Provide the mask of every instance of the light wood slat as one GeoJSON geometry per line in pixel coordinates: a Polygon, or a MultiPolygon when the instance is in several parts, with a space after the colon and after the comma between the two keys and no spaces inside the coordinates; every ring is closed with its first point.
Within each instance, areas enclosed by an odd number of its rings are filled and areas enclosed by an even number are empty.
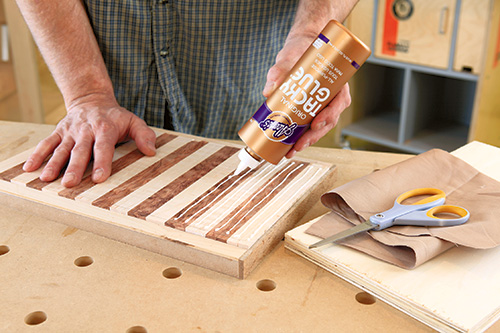
{"type": "MultiPolygon", "coordinates": [[[[174,180],[150,196],[128,212],[128,215],[139,218],[145,219],[147,216],[183,191],[187,189],[210,171],[236,153],[239,149],[232,147],[220,147],[219,145],[218,149],[201,162],[197,164],[186,172],[180,175],[174,180]]],[[[200,154],[204,154],[204,152],[200,152],[200,154]]]]}
{"type": "Polygon", "coordinates": [[[92,204],[99,207],[107,209],[128,195],[135,191],[140,192],[139,188],[146,184],[159,175],[160,175],[178,164],[179,162],[188,157],[208,143],[204,141],[191,141],[164,157],[160,160],[147,168],[136,174],[121,184],[102,196],[93,201],[92,204]]]}
{"type": "MultiPolygon", "coordinates": [[[[119,172],[131,164],[145,156],[137,147],[130,151],[124,152],[124,146],[118,151],[122,152],[120,157],[113,160],[111,168],[111,174],[115,174],[119,172]]],[[[91,178],[90,172],[85,175],[80,184],[76,186],[71,188],[65,189],[59,192],[59,195],[72,199],[73,199],[79,195],[95,185],[91,178]]],[[[176,138],[176,136],[166,133],[161,135],[156,138],[155,145],[157,149],[176,138]]],[[[115,151],[114,158],[117,157],[116,149],[115,151]]]]}
{"type": "Polygon", "coordinates": [[[180,162],[174,165],[165,172],[152,179],[147,183],[138,188],[122,199],[113,204],[110,208],[111,210],[125,214],[128,214],[130,210],[146,200],[167,185],[172,182],[186,172],[188,166],[216,152],[220,147],[220,145],[210,143],[202,147],[198,150],[194,152],[180,162]]]}
{"type": "Polygon", "coordinates": [[[233,155],[210,172],[189,188],[189,190],[183,191],[146,217],[146,220],[162,225],[166,225],[183,231],[189,223],[183,223],[193,215],[198,216],[206,209],[210,207],[212,201],[205,202],[200,206],[196,206],[198,199],[212,193],[217,184],[228,178],[227,175],[233,175],[235,170],[234,166],[238,164],[239,160],[237,155],[233,155]],[[181,219],[174,217],[182,215],[181,219]],[[187,215],[182,214],[187,211],[187,215]]]}
{"type": "Polygon", "coordinates": [[[144,157],[118,172],[110,176],[107,181],[97,186],[91,188],[74,198],[79,201],[90,203],[102,196],[144,169],[147,168],[160,160],[167,154],[172,152],[191,141],[191,139],[183,137],[179,137],[174,140],[157,149],[156,155],[151,157],[144,157]]]}

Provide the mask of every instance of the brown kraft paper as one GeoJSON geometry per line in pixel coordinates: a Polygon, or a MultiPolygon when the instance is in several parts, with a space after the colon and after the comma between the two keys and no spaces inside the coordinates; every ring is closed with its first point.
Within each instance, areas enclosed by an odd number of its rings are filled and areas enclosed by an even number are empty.
{"type": "Polygon", "coordinates": [[[402,193],[415,188],[430,187],[442,189],[446,194],[446,204],[461,206],[469,210],[471,215],[469,221],[459,226],[441,227],[394,226],[382,231],[372,231],[354,236],[344,240],[339,243],[366,253],[370,255],[403,268],[412,269],[431,259],[454,246],[463,246],[478,249],[486,249],[495,247],[500,244],[500,183],[481,173],[465,162],[442,150],[434,149],[404,161],[345,184],[323,195],[321,200],[324,205],[333,210],[307,229],[306,233],[323,238],[328,237],[362,222],[377,213],[390,209],[394,204],[394,200],[402,193]]]}

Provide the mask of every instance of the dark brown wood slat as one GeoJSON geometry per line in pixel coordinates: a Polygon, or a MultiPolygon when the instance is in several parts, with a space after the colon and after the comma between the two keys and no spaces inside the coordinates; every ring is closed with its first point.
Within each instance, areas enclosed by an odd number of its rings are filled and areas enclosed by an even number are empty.
{"type": "Polygon", "coordinates": [[[23,168],[24,162],[21,163],[15,166],[0,173],[0,179],[5,181],[9,182],[14,178],[20,175],[25,172],[24,171],[23,168]]]}
{"type": "Polygon", "coordinates": [[[225,146],[192,168],[169,184],[164,187],[153,195],[129,211],[127,215],[139,218],[144,219],[150,214],[171,199],[201,178],[220,164],[239,151],[239,148],[225,146]]]}
{"type": "Polygon", "coordinates": [[[93,201],[92,205],[107,209],[109,209],[112,205],[164,172],[208,143],[205,141],[191,141],[173,152],[139,173],[97,199],[93,201]]]}

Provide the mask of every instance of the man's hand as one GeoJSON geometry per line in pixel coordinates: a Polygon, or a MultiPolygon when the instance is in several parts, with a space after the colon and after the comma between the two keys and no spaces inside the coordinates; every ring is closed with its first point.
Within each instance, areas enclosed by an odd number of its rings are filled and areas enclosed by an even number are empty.
{"type": "Polygon", "coordinates": [[[110,176],[115,144],[130,139],[135,140],[140,151],[147,155],[155,155],[155,132],[147,127],[145,122],[127,110],[119,106],[115,98],[112,84],[82,1],[78,0],[54,1],[41,1],[17,0],[18,5],[57,84],[62,93],[67,109],[67,115],[57,126],[55,131],[48,137],[39,143],[35,150],[24,165],[24,170],[29,172],[38,169],[50,155],[40,177],[42,181],[51,181],[58,177],[62,169],[67,165],[62,181],[63,186],[71,187],[79,184],[93,154],[93,162],[92,180],[100,183],[110,176]]]}
{"type": "MultiPolygon", "coordinates": [[[[265,87],[262,94],[267,98],[284,82],[288,73],[311,44],[317,37],[323,28],[330,20],[335,19],[342,22],[347,16],[354,6],[357,0],[338,0],[334,1],[326,0],[301,0],[297,12],[294,24],[287,38],[284,46],[277,56],[275,65],[271,67],[268,73],[265,87]]],[[[302,135],[285,157],[290,158],[294,156],[296,152],[304,149],[315,143],[322,137],[335,127],[341,114],[351,103],[351,98],[348,84],[346,84],[334,98],[312,121],[310,129],[302,135]]]]}
{"type": "Polygon", "coordinates": [[[155,132],[148,127],[144,121],[125,109],[119,106],[114,99],[110,101],[94,96],[87,96],[85,100],[69,107],[67,115],[57,126],[54,132],[38,144],[35,150],[24,165],[24,170],[28,172],[38,169],[47,157],[51,156],[44,168],[39,178],[44,181],[51,181],[57,178],[63,168],[67,165],[62,181],[63,186],[72,187],[79,184],[92,156],[94,160],[92,174],[92,180],[98,183],[102,182],[108,178],[111,172],[111,165],[115,147],[117,143],[130,139],[134,139],[139,150],[146,155],[151,156],[155,154],[155,132]]]}

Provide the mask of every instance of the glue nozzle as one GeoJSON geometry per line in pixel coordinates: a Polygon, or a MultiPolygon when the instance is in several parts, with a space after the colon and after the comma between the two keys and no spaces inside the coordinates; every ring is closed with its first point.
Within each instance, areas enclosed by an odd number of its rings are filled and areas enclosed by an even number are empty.
{"type": "Polygon", "coordinates": [[[242,149],[241,149],[238,155],[240,162],[234,174],[234,175],[238,175],[244,170],[247,168],[254,169],[264,160],[258,156],[254,153],[248,151],[251,150],[247,147],[242,149]]]}

